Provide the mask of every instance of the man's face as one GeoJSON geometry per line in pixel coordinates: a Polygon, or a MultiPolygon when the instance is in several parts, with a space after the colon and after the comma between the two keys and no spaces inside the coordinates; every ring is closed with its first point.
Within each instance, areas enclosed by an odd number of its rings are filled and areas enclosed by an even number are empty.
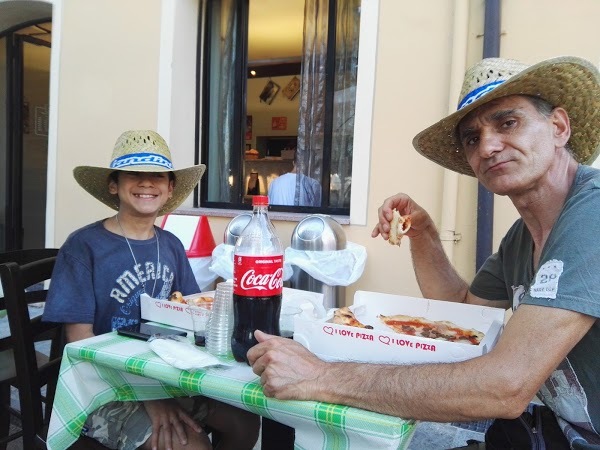
{"type": "Polygon", "coordinates": [[[118,194],[119,200],[119,210],[124,213],[126,212],[138,216],[149,216],[157,214],[171,196],[173,191],[174,183],[170,180],[168,172],[131,172],[123,171],[118,173],[118,182],[111,181],[109,184],[109,191],[113,194],[118,194]]]}
{"type": "Polygon", "coordinates": [[[558,114],[558,122],[565,119],[567,124],[557,123],[557,109],[548,117],[543,116],[527,97],[515,95],[497,99],[481,106],[473,111],[462,120],[458,127],[458,135],[468,161],[479,181],[489,190],[500,195],[518,195],[530,189],[535,189],[547,174],[555,157],[557,149],[566,143],[564,136],[560,135],[561,127],[569,124],[563,109],[558,114]]]}

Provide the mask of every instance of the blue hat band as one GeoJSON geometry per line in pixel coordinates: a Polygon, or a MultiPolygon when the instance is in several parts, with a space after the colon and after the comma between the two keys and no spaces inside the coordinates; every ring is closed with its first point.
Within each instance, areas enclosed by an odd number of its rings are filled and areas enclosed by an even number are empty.
{"type": "Polygon", "coordinates": [[[474,90],[467,94],[459,104],[457,110],[459,110],[470,104],[474,102],[484,95],[493,90],[506,80],[498,80],[480,87],[474,90]]]}
{"type": "Polygon", "coordinates": [[[159,154],[151,153],[132,153],[116,158],[111,162],[110,167],[114,169],[124,169],[128,167],[143,166],[148,166],[148,165],[160,167],[169,170],[173,170],[172,162],[167,158],[159,154]]]}

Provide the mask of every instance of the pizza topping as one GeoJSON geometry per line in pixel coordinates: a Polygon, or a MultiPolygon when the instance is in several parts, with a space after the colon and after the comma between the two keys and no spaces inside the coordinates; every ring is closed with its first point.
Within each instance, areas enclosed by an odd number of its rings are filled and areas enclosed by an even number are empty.
{"type": "Polygon", "coordinates": [[[169,300],[171,301],[179,303],[186,303],[180,291],[175,291],[170,295],[169,300]]]}
{"type": "Polygon", "coordinates": [[[393,217],[390,226],[389,240],[387,241],[392,245],[400,245],[400,241],[403,235],[407,233],[411,227],[411,219],[409,215],[401,216],[399,212],[395,208],[393,211],[393,217]]]}
{"type": "Polygon", "coordinates": [[[449,321],[432,321],[422,317],[415,317],[403,315],[388,316],[382,315],[378,315],[379,319],[387,326],[398,333],[427,338],[478,345],[484,337],[484,333],[474,329],[469,329],[463,328],[449,321]]]}
{"type": "Polygon", "coordinates": [[[186,304],[193,306],[199,306],[201,305],[211,307],[214,300],[214,298],[209,296],[201,296],[193,298],[188,300],[184,299],[182,293],[178,291],[174,291],[169,297],[169,301],[186,304]]]}
{"type": "Polygon", "coordinates": [[[213,297],[204,296],[200,296],[189,300],[189,304],[193,306],[204,306],[210,309],[212,308],[212,305],[214,301],[213,297]]]}
{"type": "Polygon", "coordinates": [[[333,321],[334,324],[350,326],[368,329],[373,329],[373,327],[369,325],[365,325],[358,321],[352,311],[347,307],[343,307],[338,309],[334,312],[333,321]]]}

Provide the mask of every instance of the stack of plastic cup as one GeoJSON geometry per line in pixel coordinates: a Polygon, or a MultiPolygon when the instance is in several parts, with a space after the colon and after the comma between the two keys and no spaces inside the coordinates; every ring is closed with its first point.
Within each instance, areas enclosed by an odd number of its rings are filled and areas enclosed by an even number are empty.
{"type": "Polygon", "coordinates": [[[206,341],[206,348],[211,354],[221,357],[227,357],[231,356],[231,338],[233,331],[233,283],[231,281],[218,283],[216,288],[212,311],[209,322],[207,326],[206,341]]]}

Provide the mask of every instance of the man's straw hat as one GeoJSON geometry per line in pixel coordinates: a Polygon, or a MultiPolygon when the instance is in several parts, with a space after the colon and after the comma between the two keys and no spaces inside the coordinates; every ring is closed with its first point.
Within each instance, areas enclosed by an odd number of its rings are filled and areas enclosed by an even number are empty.
{"type": "Polygon", "coordinates": [[[174,210],[187,198],[199,181],[205,170],[205,165],[198,165],[174,171],[171,159],[171,154],[166,142],[158,133],[150,130],[133,130],[122,133],[117,140],[112,153],[111,162],[108,168],[87,166],[79,166],[74,169],[73,173],[76,180],[86,191],[112,209],[119,210],[119,198],[108,191],[109,175],[115,171],[146,172],[172,172],[175,176],[175,184],[172,196],[159,211],[158,215],[164,215],[174,210]]]}
{"type": "Polygon", "coordinates": [[[576,57],[558,57],[529,66],[517,61],[498,58],[491,58],[482,60],[466,72],[457,111],[416,135],[413,141],[413,145],[419,153],[444,167],[462,174],[475,176],[466,159],[461,145],[456,136],[456,127],[465,116],[478,107],[496,98],[514,95],[529,95],[538,97],[548,102],[554,107],[563,107],[570,117],[571,133],[569,145],[576,160],[586,165],[592,163],[600,151],[600,74],[597,68],[586,60],[576,57]]]}

